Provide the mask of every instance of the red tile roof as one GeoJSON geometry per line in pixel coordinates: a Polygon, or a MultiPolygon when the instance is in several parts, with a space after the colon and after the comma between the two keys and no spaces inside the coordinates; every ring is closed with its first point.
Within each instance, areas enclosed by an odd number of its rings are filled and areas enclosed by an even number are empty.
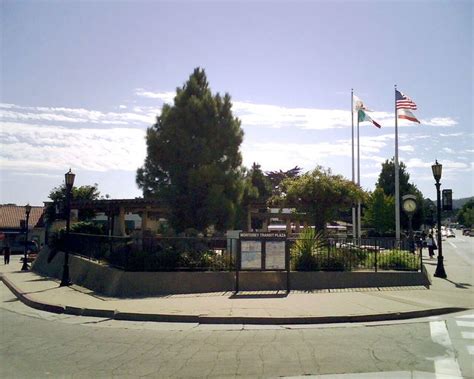
{"type": "MultiPolygon", "coordinates": [[[[20,229],[20,220],[26,220],[25,206],[7,205],[0,205],[0,228],[5,229],[20,229]]],[[[44,208],[41,206],[32,206],[29,218],[29,228],[41,227],[43,223],[43,214],[44,208]]]]}

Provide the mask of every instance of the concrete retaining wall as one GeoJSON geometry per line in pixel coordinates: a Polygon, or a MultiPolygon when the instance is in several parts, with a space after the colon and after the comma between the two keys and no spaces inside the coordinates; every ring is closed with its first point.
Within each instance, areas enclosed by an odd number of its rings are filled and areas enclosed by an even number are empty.
{"type": "MultiPolygon", "coordinates": [[[[70,254],[70,275],[72,282],[106,296],[121,297],[154,296],[168,294],[180,294],[231,291],[235,290],[235,272],[127,272],[99,264],[70,254]]],[[[429,286],[429,281],[426,272],[290,272],[290,289],[295,290],[302,290],[347,288],[408,286],[429,286]]],[[[265,290],[286,289],[287,278],[285,272],[240,272],[239,285],[239,290],[265,290]]],[[[61,278],[64,255],[61,251],[55,256],[51,263],[46,263],[50,250],[46,248],[41,251],[32,268],[36,272],[49,277],[61,278]]]]}

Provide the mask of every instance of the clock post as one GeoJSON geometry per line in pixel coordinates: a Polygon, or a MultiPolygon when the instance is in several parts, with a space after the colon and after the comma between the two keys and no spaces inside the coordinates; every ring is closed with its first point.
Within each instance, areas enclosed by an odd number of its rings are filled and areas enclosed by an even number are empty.
{"type": "Polygon", "coordinates": [[[408,217],[409,223],[409,242],[410,250],[413,254],[415,251],[415,245],[413,236],[412,219],[413,215],[417,209],[416,196],[409,194],[408,195],[404,195],[402,198],[403,210],[404,210],[408,217]]]}

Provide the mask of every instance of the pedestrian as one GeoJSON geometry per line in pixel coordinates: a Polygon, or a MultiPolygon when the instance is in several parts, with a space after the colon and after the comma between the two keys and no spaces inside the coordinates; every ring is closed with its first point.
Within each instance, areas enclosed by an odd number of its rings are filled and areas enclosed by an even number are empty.
{"type": "Polygon", "coordinates": [[[436,245],[434,239],[433,240],[433,235],[430,233],[428,236],[427,241],[427,245],[429,253],[430,258],[432,259],[434,255],[434,250],[436,245]]]}
{"type": "Polygon", "coordinates": [[[4,265],[9,264],[10,260],[10,249],[9,245],[6,245],[3,250],[4,254],[4,265]]]}

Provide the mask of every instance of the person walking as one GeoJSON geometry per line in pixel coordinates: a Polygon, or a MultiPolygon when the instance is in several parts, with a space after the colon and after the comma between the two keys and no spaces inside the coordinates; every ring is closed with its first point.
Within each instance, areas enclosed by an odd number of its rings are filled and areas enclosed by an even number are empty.
{"type": "Polygon", "coordinates": [[[433,238],[433,235],[430,233],[428,236],[427,241],[427,245],[429,253],[430,258],[432,259],[434,256],[435,242],[433,238]]]}
{"type": "Polygon", "coordinates": [[[6,245],[3,250],[4,250],[4,265],[9,264],[10,260],[10,247],[7,245],[6,245]]]}

